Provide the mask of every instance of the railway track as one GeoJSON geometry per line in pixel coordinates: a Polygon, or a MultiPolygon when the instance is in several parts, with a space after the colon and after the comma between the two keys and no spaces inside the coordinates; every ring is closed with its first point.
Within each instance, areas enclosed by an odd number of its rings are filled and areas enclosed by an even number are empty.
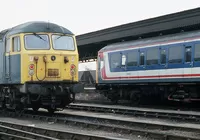
{"type": "MultiPolygon", "coordinates": [[[[39,115],[34,115],[32,111],[28,110],[23,113],[19,114],[13,113],[14,112],[9,112],[3,113],[8,117],[17,117],[23,119],[28,118],[45,121],[52,121],[59,124],[64,124],[68,126],[75,126],[78,128],[82,127],[82,128],[86,129],[102,131],[113,133],[118,133],[122,134],[127,137],[125,138],[131,139],[134,135],[136,138],[139,134],[142,137],[150,139],[157,139],[172,140],[176,139],[181,140],[195,140],[199,139],[200,133],[200,126],[199,128],[195,128],[179,126],[175,124],[173,125],[161,124],[150,122],[149,123],[141,121],[133,121],[121,118],[117,118],[101,117],[97,114],[96,115],[92,115],[90,114],[86,115],[83,113],[78,114],[73,112],[72,110],[69,114],[70,110],[65,110],[65,113],[58,113],[50,117],[48,113],[46,112],[39,112],[39,115]]],[[[54,130],[50,132],[50,130],[44,130],[50,133],[54,133],[58,134],[55,136],[60,136],[61,131],[58,131],[54,130]]],[[[105,137],[101,138],[101,136],[99,139],[116,139],[118,138],[109,137],[105,137]]],[[[92,136],[90,135],[91,136],[86,136],[87,138],[96,139],[98,139],[92,136]]],[[[75,136],[78,134],[70,134],[71,135],[75,136]]],[[[81,140],[84,136],[82,133],[81,138],[81,140]]]]}
{"type": "MultiPolygon", "coordinates": [[[[56,140],[58,139],[46,136],[43,135],[30,132],[18,129],[15,128],[16,125],[10,123],[0,122],[0,139],[12,139],[27,140],[41,139],[42,140],[56,140]]],[[[19,125],[18,126],[19,128],[19,125]]]]}
{"type": "MultiPolygon", "coordinates": [[[[8,139],[8,137],[13,139],[32,140],[36,139],[45,140],[56,140],[63,139],[72,140],[70,139],[77,140],[89,140],[87,139],[94,140],[118,140],[117,138],[101,136],[88,134],[72,132],[68,131],[62,131],[54,130],[46,128],[37,127],[29,126],[17,123],[2,121],[0,121],[0,137],[5,137],[3,138],[8,139]]],[[[13,113],[12,115],[14,115],[13,113]]]]}
{"type": "Polygon", "coordinates": [[[92,104],[71,104],[66,107],[68,109],[87,111],[92,112],[94,112],[109,113],[127,115],[130,116],[140,117],[155,118],[159,118],[173,120],[194,123],[200,123],[200,112],[184,111],[165,110],[148,108],[135,107],[119,106],[106,105],[92,104]]]}

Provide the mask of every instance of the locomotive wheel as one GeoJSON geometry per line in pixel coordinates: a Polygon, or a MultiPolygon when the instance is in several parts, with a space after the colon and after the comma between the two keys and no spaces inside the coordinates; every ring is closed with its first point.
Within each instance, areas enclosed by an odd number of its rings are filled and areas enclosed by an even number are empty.
{"type": "Polygon", "coordinates": [[[55,109],[49,108],[47,109],[50,114],[53,114],[55,111],[55,109]]]}
{"type": "Polygon", "coordinates": [[[112,99],[111,100],[112,105],[113,104],[117,104],[119,100],[114,98],[112,99]]]}
{"type": "Polygon", "coordinates": [[[34,112],[37,112],[39,110],[40,106],[40,102],[32,102],[32,108],[34,112]]]}
{"type": "Polygon", "coordinates": [[[37,112],[38,111],[40,107],[38,106],[33,106],[32,108],[34,112],[37,112]]]}
{"type": "Polygon", "coordinates": [[[0,94],[1,94],[0,101],[0,108],[5,109],[6,107],[4,93],[2,91],[0,94]]]}

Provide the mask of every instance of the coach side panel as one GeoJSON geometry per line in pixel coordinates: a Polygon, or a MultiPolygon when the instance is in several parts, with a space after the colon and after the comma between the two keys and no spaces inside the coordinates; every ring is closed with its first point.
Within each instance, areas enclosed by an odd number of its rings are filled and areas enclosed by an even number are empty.
{"type": "Polygon", "coordinates": [[[164,46],[147,47],[143,48],[127,50],[116,51],[108,52],[103,52],[103,61],[100,62],[100,66],[99,83],[118,83],[116,84],[123,83],[148,83],[152,82],[157,83],[180,82],[200,82],[200,41],[196,42],[193,42],[176,44],[164,46]],[[130,61],[130,57],[133,61],[130,61]],[[150,57],[147,55],[151,54],[150,57]],[[101,62],[103,64],[101,67],[101,62]],[[135,56],[135,58],[132,57],[135,56]],[[164,51],[164,56],[163,54],[164,51]]]}

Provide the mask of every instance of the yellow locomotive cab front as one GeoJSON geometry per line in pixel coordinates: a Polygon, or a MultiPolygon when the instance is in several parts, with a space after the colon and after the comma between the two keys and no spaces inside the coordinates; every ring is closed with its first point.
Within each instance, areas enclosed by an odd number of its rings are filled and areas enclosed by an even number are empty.
{"type": "Polygon", "coordinates": [[[78,82],[78,72],[77,68],[78,64],[78,54],[75,40],[73,36],[66,35],[52,34],[37,33],[37,36],[33,34],[25,34],[21,37],[24,38],[23,42],[24,46],[24,50],[22,55],[22,59],[28,61],[23,61],[22,69],[24,74],[22,76],[22,83],[29,82],[53,81],[67,82],[78,82]],[[37,41],[37,43],[33,43],[37,41]]]}

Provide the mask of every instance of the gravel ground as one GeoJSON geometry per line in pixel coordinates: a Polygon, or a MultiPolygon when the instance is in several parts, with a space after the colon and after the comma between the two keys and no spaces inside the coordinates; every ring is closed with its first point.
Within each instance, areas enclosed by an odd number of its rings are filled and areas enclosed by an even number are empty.
{"type": "MultiPolygon", "coordinates": [[[[117,138],[124,139],[122,138],[133,140],[147,140],[147,138],[142,137],[139,135],[136,136],[132,135],[123,135],[115,133],[108,133],[108,132],[91,129],[87,129],[83,127],[79,127],[67,125],[57,124],[53,122],[46,122],[34,120],[27,119],[11,118],[4,117],[0,117],[0,119],[1,121],[12,122],[19,124],[23,124],[29,126],[44,128],[48,129],[52,129],[60,131],[68,131],[84,133],[88,134],[92,134],[104,136],[116,137],[117,138]]],[[[149,139],[148,137],[148,140],[152,140],[154,139],[149,139]]]]}

